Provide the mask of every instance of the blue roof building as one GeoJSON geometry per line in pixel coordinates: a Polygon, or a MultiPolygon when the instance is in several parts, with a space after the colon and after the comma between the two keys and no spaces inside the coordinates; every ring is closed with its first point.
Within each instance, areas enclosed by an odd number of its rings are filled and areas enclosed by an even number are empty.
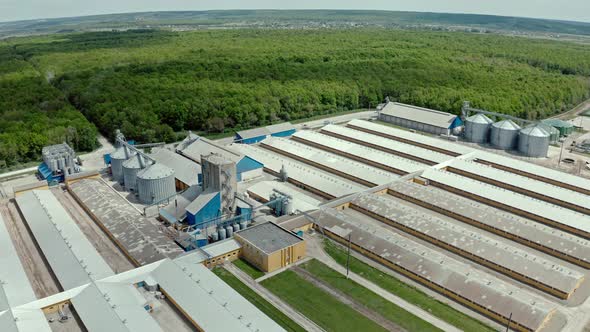
{"type": "Polygon", "coordinates": [[[202,223],[220,217],[221,213],[221,197],[219,192],[215,191],[209,192],[204,192],[200,194],[197,198],[186,207],[186,215],[187,221],[189,225],[193,225],[202,223]]]}
{"type": "Polygon", "coordinates": [[[259,142],[263,140],[269,136],[282,137],[287,137],[292,135],[296,132],[296,128],[289,122],[282,123],[258,128],[256,128],[242,131],[238,131],[235,136],[234,142],[238,143],[249,144],[253,144],[259,142]]]}

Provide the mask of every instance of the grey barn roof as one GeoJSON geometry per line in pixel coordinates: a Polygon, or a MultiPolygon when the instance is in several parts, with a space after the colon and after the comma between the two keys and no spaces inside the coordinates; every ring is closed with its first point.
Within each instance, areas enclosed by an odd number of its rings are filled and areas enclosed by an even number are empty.
{"type": "Polygon", "coordinates": [[[265,127],[259,127],[261,128],[256,128],[247,130],[237,131],[239,132],[235,133],[243,139],[246,139],[264,136],[270,135],[270,134],[269,130],[265,127]]]}
{"type": "Polygon", "coordinates": [[[100,279],[112,275],[113,271],[95,249],[51,192],[47,190],[34,190],[17,197],[17,203],[45,257],[63,289],[71,289],[87,283],[92,280],[100,279]]]}
{"type": "Polygon", "coordinates": [[[453,114],[405,104],[390,102],[380,111],[383,114],[395,117],[426,124],[433,126],[448,129],[457,116],[453,114]]]}
{"type": "Polygon", "coordinates": [[[196,185],[198,181],[198,176],[201,172],[201,166],[197,163],[179,154],[167,149],[154,149],[150,155],[158,163],[165,165],[174,170],[174,174],[175,178],[189,186],[196,185]]]}
{"type": "Polygon", "coordinates": [[[303,240],[294,234],[271,222],[266,222],[243,230],[236,233],[236,236],[241,237],[267,254],[270,254],[277,251],[291,246],[303,241],[303,240]]]}

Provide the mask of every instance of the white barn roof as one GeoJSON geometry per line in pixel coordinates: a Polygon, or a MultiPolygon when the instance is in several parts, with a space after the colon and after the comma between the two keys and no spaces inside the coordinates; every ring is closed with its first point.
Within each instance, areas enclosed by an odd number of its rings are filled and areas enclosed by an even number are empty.
{"type": "Polygon", "coordinates": [[[448,129],[451,125],[457,116],[453,114],[448,113],[415,106],[392,102],[390,102],[381,110],[381,114],[383,114],[399,118],[430,125],[433,126],[448,129]]]}

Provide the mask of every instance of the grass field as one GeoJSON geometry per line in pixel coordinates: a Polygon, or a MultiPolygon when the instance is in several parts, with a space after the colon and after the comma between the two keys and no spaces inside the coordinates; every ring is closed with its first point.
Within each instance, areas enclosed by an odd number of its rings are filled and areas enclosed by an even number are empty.
{"type": "Polygon", "coordinates": [[[233,264],[240,269],[250,276],[252,279],[256,279],[263,276],[264,274],[265,273],[259,270],[254,266],[248,262],[241,258],[234,261],[233,264]]]}
{"type": "MultiPolygon", "coordinates": [[[[390,275],[384,273],[353,257],[350,257],[350,267],[351,271],[362,276],[368,280],[376,284],[392,293],[421,308],[430,312],[435,316],[465,331],[495,331],[495,330],[479,321],[433,298],[414,287],[409,285],[390,275]]],[[[340,264],[345,266],[346,262],[346,252],[338,246],[329,240],[325,240],[325,251],[340,264]]]]}
{"type": "Polygon", "coordinates": [[[218,267],[213,270],[213,272],[255,306],[280,325],[287,331],[300,332],[305,332],[305,330],[283,313],[257,294],[255,292],[225,269],[218,267]]]}
{"type": "Polygon", "coordinates": [[[312,320],[326,331],[361,331],[365,332],[378,331],[387,331],[371,320],[362,315],[347,305],[344,304],[334,297],[298,276],[294,271],[287,270],[271,278],[262,281],[261,284],[301,313],[312,320]]]}
{"type": "Polygon", "coordinates": [[[317,278],[329,284],[335,288],[351,297],[368,308],[374,311],[403,328],[409,331],[442,331],[436,327],[385,299],[355,282],[347,278],[340,273],[333,270],[324,264],[316,260],[311,260],[299,266],[311,273],[317,278]]]}

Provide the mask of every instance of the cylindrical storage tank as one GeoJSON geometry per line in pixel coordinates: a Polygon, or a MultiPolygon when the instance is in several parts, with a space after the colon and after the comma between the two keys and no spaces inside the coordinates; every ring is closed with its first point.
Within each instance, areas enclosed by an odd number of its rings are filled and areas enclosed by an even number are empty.
{"type": "Polygon", "coordinates": [[[176,194],[175,185],[174,171],[170,168],[162,164],[157,163],[149,166],[139,171],[138,170],[136,182],[139,199],[142,203],[147,204],[158,203],[176,194]]]}
{"type": "Polygon", "coordinates": [[[227,238],[229,238],[233,236],[233,227],[231,225],[227,225],[229,226],[226,226],[226,234],[227,238]]]}
{"type": "Polygon", "coordinates": [[[216,231],[211,234],[211,238],[212,242],[215,242],[219,240],[219,235],[217,231],[216,231]]]}
{"type": "Polygon", "coordinates": [[[524,155],[530,157],[546,157],[548,152],[549,140],[550,134],[542,127],[537,125],[533,125],[525,128],[520,131],[519,138],[519,151],[524,155]]]}
{"type": "Polygon", "coordinates": [[[290,199],[285,199],[284,201],[283,199],[283,204],[282,211],[284,215],[290,215],[294,213],[294,209],[292,200],[290,199]]]}
{"type": "Polygon", "coordinates": [[[237,223],[232,226],[233,228],[233,232],[236,232],[240,230],[240,227],[238,223],[237,223]]]}
{"type": "Polygon", "coordinates": [[[218,229],[219,240],[222,240],[226,239],[226,232],[225,228],[222,227],[218,229]]]}
{"type": "Polygon", "coordinates": [[[511,120],[502,120],[491,125],[491,130],[490,141],[493,146],[497,148],[502,149],[508,150],[515,149],[517,146],[519,134],[521,127],[519,126],[511,120]]]}
{"type": "Polygon", "coordinates": [[[544,123],[539,123],[538,125],[547,131],[550,135],[549,140],[550,144],[553,144],[558,142],[560,135],[560,131],[556,128],[552,126],[548,125],[544,123]]]}
{"type": "Polygon", "coordinates": [[[469,117],[465,120],[465,137],[467,141],[477,143],[486,143],[489,141],[490,133],[490,129],[493,122],[490,118],[483,114],[479,113],[469,117]]]}
{"type": "Polygon", "coordinates": [[[122,164],[124,183],[126,190],[131,191],[137,191],[137,175],[139,171],[147,166],[146,160],[141,155],[137,155],[129,159],[122,164]]]}
{"type": "Polygon", "coordinates": [[[240,229],[242,230],[247,228],[247,222],[245,221],[241,221],[239,225],[240,225],[240,229]]]}
{"type": "Polygon", "coordinates": [[[113,179],[121,184],[125,183],[124,182],[122,164],[131,157],[135,156],[137,152],[127,149],[129,148],[120,145],[114,152],[110,154],[111,160],[111,168],[113,179]]]}

